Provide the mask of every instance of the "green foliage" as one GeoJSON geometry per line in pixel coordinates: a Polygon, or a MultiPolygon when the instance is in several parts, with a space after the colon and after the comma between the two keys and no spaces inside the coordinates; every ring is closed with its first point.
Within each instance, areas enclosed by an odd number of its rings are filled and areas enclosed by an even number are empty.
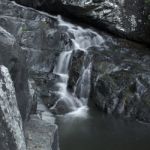
{"type": "Polygon", "coordinates": [[[21,27],[21,31],[24,32],[28,31],[27,27],[24,25],[21,27]]]}
{"type": "Polygon", "coordinates": [[[145,3],[150,5],[150,0],[145,0],[145,3]]]}

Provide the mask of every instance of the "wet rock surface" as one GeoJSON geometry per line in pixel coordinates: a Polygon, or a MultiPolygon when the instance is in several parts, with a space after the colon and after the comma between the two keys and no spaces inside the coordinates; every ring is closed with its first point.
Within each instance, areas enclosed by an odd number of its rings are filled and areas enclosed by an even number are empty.
{"type": "Polygon", "coordinates": [[[39,1],[31,0],[33,1],[16,0],[17,2],[22,4],[28,6],[43,10],[44,11],[56,13],[60,13],[72,18],[73,17],[82,22],[83,21],[99,28],[102,28],[113,33],[136,41],[149,43],[150,42],[149,37],[150,37],[149,26],[150,24],[148,20],[149,17],[150,7],[146,0],[144,1],[138,0],[134,0],[134,2],[129,0],[113,0],[115,1],[109,0],[76,0],[71,1],[69,0],[55,0],[51,1],[45,0],[39,1]]]}
{"type": "MultiPolygon", "coordinates": [[[[0,8],[1,6],[0,19],[0,26],[3,28],[16,39],[20,51],[23,55],[23,58],[19,57],[20,60],[24,60],[22,68],[24,72],[27,66],[27,71],[21,74],[21,78],[29,74],[29,77],[33,78],[36,82],[36,83],[40,90],[41,96],[43,96],[43,93],[47,93],[52,87],[53,81],[52,73],[56,62],[61,51],[67,50],[72,48],[72,44],[69,40],[69,36],[64,26],[58,27],[59,21],[58,19],[42,12],[39,12],[33,9],[20,6],[12,2],[5,1],[1,3],[0,8]]],[[[25,100],[19,104],[24,105],[20,107],[26,109],[25,104],[26,100],[25,100]]],[[[21,80],[26,82],[18,85],[25,86],[27,82],[26,78],[21,80]]],[[[22,62],[18,62],[19,66],[22,62]]],[[[15,55],[15,52],[11,52],[15,55]]],[[[22,96],[23,99],[26,96],[22,96]]],[[[48,96],[44,94],[44,96],[48,96]]],[[[30,98],[26,98],[28,100],[30,98]]],[[[6,56],[2,57],[5,58],[6,56]]]]}
{"type": "MultiPolygon", "coordinates": [[[[14,84],[19,108],[22,115],[24,125],[26,133],[27,149],[32,149],[37,147],[43,150],[52,149],[56,150],[59,149],[58,143],[57,128],[54,122],[54,117],[47,112],[43,110],[39,112],[39,105],[37,101],[40,97],[40,96],[36,94],[35,90],[38,86],[38,84],[47,82],[47,77],[48,72],[51,72],[55,59],[54,55],[58,55],[58,52],[61,45],[64,47],[62,39],[60,45],[55,44],[55,38],[61,38],[61,34],[57,30],[57,26],[55,30],[51,31],[49,25],[53,27],[57,21],[55,18],[51,18],[49,23],[45,20],[50,18],[45,14],[32,9],[23,7],[18,5],[13,2],[0,0],[0,52],[0,63],[5,65],[9,68],[14,84]],[[31,132],[33,139],[28,141],[28,137],[31,132]],[[34,82],[32,78],[37,82],[33,89],[32,85],[34,82]],[[43,133],[46,137],[42,136],[36,137],[37,135],[41,135],[43,133]],[[36,129],[37,129],[35,133],[34,125],[36,125],[36,129]],[[56,53],[49,54],[54,50],[56,53]],[[42,119],[39,117],[42,113],[42,119]],[[47,136],[47,141],[44,140],[47,136]],[[39,140],[42,143],[38,143],[39,140]],[[45,131],[43,128],[44,125],[45,131]]],[[[13,146],[13,140],[8,139],[12,147],[16,150],[15,143],[13,146]]],[[[8,138],[4,135],[2,139],[8,138]]],[[[8,128],[2,127],[6,130],[8,128]]],[[[42,91],[42,89],[38,91],[42,91]]]]}
{"type": "Polygon", "coordinates": [[[114,114],[121,115],[127,117],[132,117],[146,122],[150,122],[149,114],[150,112],[149,102],[148,98],[146,98],[149,94],[150,83],[149,79],[150,75],[150,63],[149,65],[150,58],[150,54],[146,48],[135,45],[137,47],[131,47],[132,43],[128,42],[122,47],[123,43],[118,41],[117,45],[113,45],[113,47],[109,48],[105,51],[94,52],[93,57],[92,80],[92,84],[91,99],[94,100],[98,108],[99,109],[109,114],[114,114]]]}

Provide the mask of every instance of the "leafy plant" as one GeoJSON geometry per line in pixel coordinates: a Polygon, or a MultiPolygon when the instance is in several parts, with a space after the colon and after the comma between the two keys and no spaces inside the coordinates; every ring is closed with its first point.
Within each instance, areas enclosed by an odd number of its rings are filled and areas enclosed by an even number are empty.
{"type": "Polygon", "coordinates": [[[150,4],[150,0],[145,0],[146,5],[147,4],[150,4]]]}

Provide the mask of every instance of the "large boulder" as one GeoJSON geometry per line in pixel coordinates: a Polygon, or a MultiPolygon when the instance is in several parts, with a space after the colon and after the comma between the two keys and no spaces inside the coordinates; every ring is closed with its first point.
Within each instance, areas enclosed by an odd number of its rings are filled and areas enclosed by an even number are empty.
{"type": "Polygon", "coordinates": [[[61,13],[67,16],[72,18],[72,16],[81,22],[83,21],[97,27],[101,29],[101,28],[109,31],[120,36],[121,36],[134,40],[141,42],[144,42],[149,44],[150,40],[150,34],[149,29],[150,23],[149,18],[150,6],[148,1],[146,0],[134,0],[134,2],[130,0],[90,0],[92,1],[86,0],[55,0],[51,1],[47,0],[27,0],[29,1],[23,0],[16,0],[17,2],[22,4],[28,6],[43,10],[49,12],[57,13],[61,13]]]}
{"type": "Polygon", "coordinates": [[[24,136],[22,122],[22,120],[18,106],[15,93],[15,89],[13,83],[13,82],[7,68],[1,65],[0,68],[0,146],[2,150],[26,150],[26,146],[24,136]]]}
{"type": "MultiPolygon", "coordinates": [[[[113,114],[122,116],[127,117],[135,118],[142,121],[146,122],[150,122],[150,101],[149,96],[150,96],[149,92],[150,86],[150,54],[147,48],[132,43],[127,41],[120,41],[118,40],[116,44],[112,44],[104,51],[92,51],[93,58],[92,77],[92,81],[91,94],[90,101],[95,103],[98,109],[109,114],[113,114]]],[[[106,44],[109,45],[109,43],[106,44]]]]}

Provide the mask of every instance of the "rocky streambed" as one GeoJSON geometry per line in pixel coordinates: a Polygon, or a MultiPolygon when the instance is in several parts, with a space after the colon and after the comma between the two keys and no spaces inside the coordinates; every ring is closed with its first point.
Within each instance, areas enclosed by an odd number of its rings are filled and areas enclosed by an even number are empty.
{"type": "MultiPolygon", "coordinates": [[[[119,140],[122,145],[126,144],[127,137],[132,138],[140,137],[136,140],[131,140],[135,145],[141,141],[141,147],[144,143],[146,149],[150,146],[148,141],[149,126],[140,125],[137,123],[131,123],[128,128],[125,127],[127,122],[117,120],[101,115],[102,114],[112,115],[118,117],[141,121],[146,123],[150,123],[150,49],[146,46],[114,36],[86,25],[79,26],[78,24],[72,23],[59,15],[53,16],[43,12],[27,7],[22,6],[14,2],[7,0],[0,0],[0,63],[1,67],[0,76],[1,81],[0,104],[0,147],[4,150],[51,150],[59,150],[59,144],[58,127],[55,121],[55,116],[59,115],[63,115],[58,123],[60,128],[59,133],[61,141],[65,143],[65,127],[71,125],[78,128],[77,133],[82,132],[81,128],[85,126],[86,131],[82,138],[84,139],[88,134],[87,142],[92,137],[97,139],[94,150],[100,147],[99,142],[102,138],[102,134],[93,134],[90,136],[91,125],[97,131],[103,131],[103,144],[107,138],[111,140],[117,133],[117,139],[125,137],[119,140]],[[118,127],[121,133],[115,132],[116,128],[108,126],[110,132],[106,132],[106,128],[101,127],[105,121],[109,124],[118,123],[118,127]],[[84,121],[79,118],[79,125],[73,123],[78,122],[78,118],[90,117],[84,121]],[[130,131],[134,131],[133,137],[130,136],[130,131]],[[98,110],[91,114],[91,109],[98,110]],[[71,115],[69,122],[65,120],[66,116],[69,119],[71,115]],[[122,131],[127,131],[127,135],[122,131]],[[90,119],[92,117],[94,121],[90,119]]],[[[73,133],[73,129],[70,129],[69,136],[67,134],[66,139],[70,138],[74,141],[77,136],[73,133]]],[[[135,40],[148,43],[149,38],[144,39],[138,36],[135,40]]],[[[44,0],[43,3],[38,2],[38,9],[43,9],[45,5],[44,0]]],[[[71,146],[61,147],[66,150],[71,150],[71,146]]],[[[69,8],[71,4],[63,2],[64,6],[69,8]]],[[[30,5],[34,3],[28,3],[28,5],[37,8],[37,6],[30,5]]],[[[148,33],[143,33],[144,37],[148,37],[148,33]]],[[[67,144],[74,145],[69,140],[67,144]]],[[[132,149],[129,144],[126,149],[132,149]]],[[[113,142],[109,148],[114,147],[113,142]]],[[[27,5],[23,0],[22,4],[27,5]]],[[[134,32],[134,37],[138,33],[134,32]]],[[[108,149],[103,146],[103,150],[108,149]]],[[[87,5],[94,6],[89,3],[87,5]]],[[[133,146],[133,149],[138,148],[133,146]]],[[[65,145],[61,143],[61,146],[65,145]]]]}

